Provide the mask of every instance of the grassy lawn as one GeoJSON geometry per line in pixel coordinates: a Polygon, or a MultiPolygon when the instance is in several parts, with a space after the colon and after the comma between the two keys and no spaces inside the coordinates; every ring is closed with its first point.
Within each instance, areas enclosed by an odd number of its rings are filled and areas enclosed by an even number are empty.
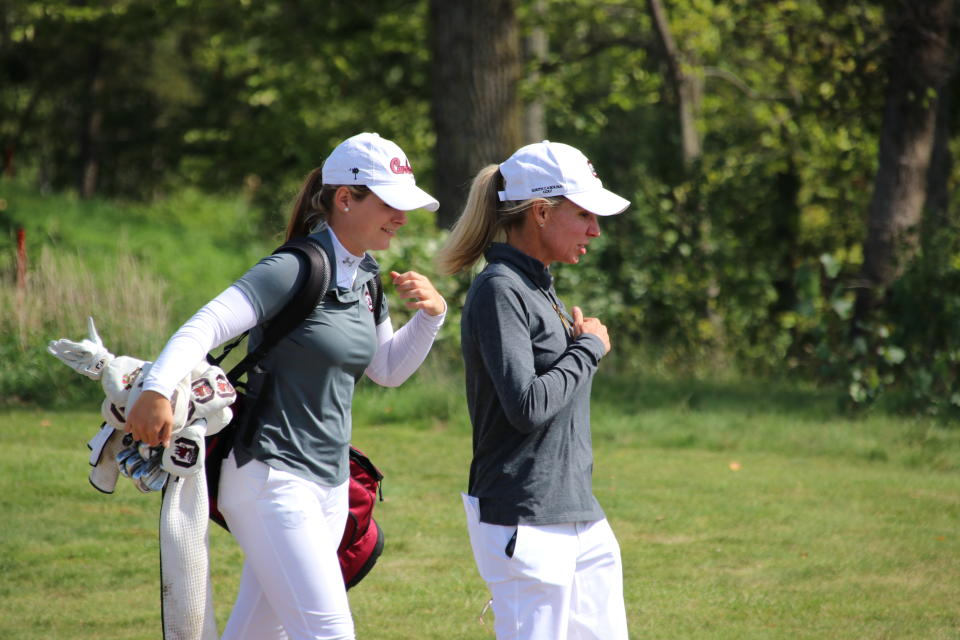
{"type": "MultiPolygon", "coordinates": [[[[885,415],[840,416],[829,393],[747,382],[606,379],[598,381],[594,401],[595,490],[618,536],[623,551],[629,624],[633,638],[959,638],[960,628],[960,429],[929,421],[885,415]]],[[[0,639],[160,638],[156,530],[159,496],[140,494],[123,480],[114,496],[101,495],[87,484],[86,441],[100,424],[94,411],[54,412],[38,409],[6,409],[0,417],[0,639]]],[[[358,394],[354,441],[385,471],[384,497],[375,514],[387,534],[387,547],[375,571],[350,594],[359,637],[390,639],[492,638],[492,612],[478,620],[488,594],[473,567],[458,493],[464,488],[471,442],[456,374],[445,378],[426,372],[408,388],[384,391],[365,384],[358,394]]],[[[213,527],[212,546],[218,621],[222,629],[236,591],[241,555],[230,536],[213,527]]]]}

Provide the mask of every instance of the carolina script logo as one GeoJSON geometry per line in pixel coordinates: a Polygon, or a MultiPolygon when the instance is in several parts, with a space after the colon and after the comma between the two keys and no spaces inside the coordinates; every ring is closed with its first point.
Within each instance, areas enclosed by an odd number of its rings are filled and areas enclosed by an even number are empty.
{"type": "Polygon", "coordinates": [[[401,161],[401,159],[394,157],[390,163],[390,168],[393,173],[398,174],[413,174],[412,168],[408,160],[401,161]]]}

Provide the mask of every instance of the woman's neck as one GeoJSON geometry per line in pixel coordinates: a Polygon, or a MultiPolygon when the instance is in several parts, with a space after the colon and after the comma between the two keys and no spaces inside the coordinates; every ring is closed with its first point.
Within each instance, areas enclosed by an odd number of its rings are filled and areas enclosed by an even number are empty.
{"type": "Polygon", "coordinates": [[[337,266],[337,286],[348,289],[352,288],[354,282],[363,256],[358,256],[343,245],[333,228],[329,229],[337,266]]]}
{"type": "Polygon", "coordinates": [[[545,267],[549,267],[549,262],[546,258],[540,238],[539,234],[534,231],[529,231],[529,225],[525,225],[508,231],[506,240],[507,244],[531,257],[540,261],[545,267]]]}
{"type": "Polygon", "coordinates": [[[352,239],[350,234],[332,218],[328,222],[328,226],[337,243],[351,255],[355,257],[362,257],[365,253],[365,249],[352,239]]]}

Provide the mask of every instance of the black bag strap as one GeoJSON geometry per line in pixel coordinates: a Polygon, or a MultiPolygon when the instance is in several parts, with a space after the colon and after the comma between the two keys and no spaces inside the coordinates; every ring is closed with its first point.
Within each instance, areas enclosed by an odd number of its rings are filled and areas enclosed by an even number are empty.
{"type": "Polygon", "coordinates": [[[373,310],[375,321],[375,325],[379,325],[383,319],[381,316],[381,309],[383,298],[383,287],[379,272],[367,282],[367,286],[373,300],[374,306],[373,310]]]}
{"type": "MultiPolygon", "coordinates": [[[[289,252],[298,254],[306,259],[308,267],[307,276],[294,296],[280,312],[266,326],[263,339],[256,349],[251,351],[226,374],[232,384],[236,385],[241,377],[260,362],[275,345],[297,326],[305,320],[329,287],[331,275],[331,270],[328,256],[319,244],[307,237],[293,238],[272,253],[289,252]]],[[[208,356],[208,360],[217,366],[249,333],[245,332],[232,342],[225,346],[223,352],[217,357],[208,356]]]]}

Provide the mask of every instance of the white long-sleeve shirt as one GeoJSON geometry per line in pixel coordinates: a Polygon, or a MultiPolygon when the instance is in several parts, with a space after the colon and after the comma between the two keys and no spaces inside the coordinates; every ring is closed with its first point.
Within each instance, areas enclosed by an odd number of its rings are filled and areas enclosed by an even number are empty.
{"type": "MultiPolygon", "coordinates": [[[[256,311],[246,295],[236,285],[232,285],[202,308],[173,335],[159,355],[145,380],[144,390],[152,390],[169,398],[173,389],[211,350],[253,328],[257,323],[256,311]]],[[[445,318],[446,310],[435,317],[420,310],[396,333],[388,315],[376,328],[378,346],[375,356],[364,373],[380,386],[397,386],[403,383],[424,361],[445,318]]],[[[337,285],[348,288],[353,284],[361,258],[351,255],[331,231],[337,268],[337,285]]]]}

